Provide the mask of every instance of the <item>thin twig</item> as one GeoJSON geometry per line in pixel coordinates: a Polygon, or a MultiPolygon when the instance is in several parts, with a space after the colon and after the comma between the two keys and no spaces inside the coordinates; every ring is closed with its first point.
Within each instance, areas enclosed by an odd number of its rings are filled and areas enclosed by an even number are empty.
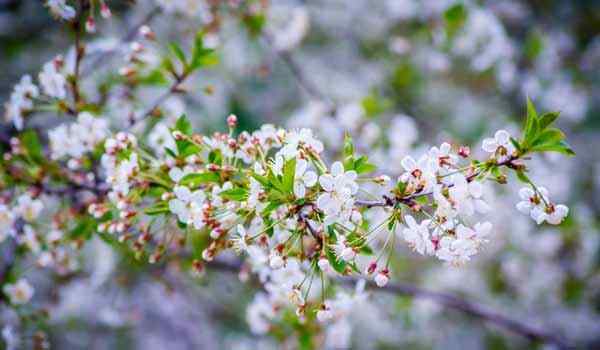
{"type": "Polygon", "coordinates": [[[122,45],[129,42],[134,39],[138,32],[141,27],[148,24],[156,15],[160,13],[160,6],[155,6],[135,25],[129,29],[127,33],[121,38],[119,44],[115,48],[103,52],[90,61],[92,62],[84,68],[81,75],[86,76],[92,72],[99,65],[111,58],[110,57],[118,52],[118,48],[122,45]]]}
{"type": "Polygon", "coordinates": [[[277,49],[274,45],[274,41],[272,37],[269,33],[265,32],[264,31],[263,36],[266,43],[273,51],[288,67],[295,79],[299,87],[307,93],[311,97],[316,100],[328,103],[331,106],[333,106],[329,98],[322,93],[319,89],[314,86],[310,80],[306,78],[300,66],[292,55],[287,51],[277,49]]]}

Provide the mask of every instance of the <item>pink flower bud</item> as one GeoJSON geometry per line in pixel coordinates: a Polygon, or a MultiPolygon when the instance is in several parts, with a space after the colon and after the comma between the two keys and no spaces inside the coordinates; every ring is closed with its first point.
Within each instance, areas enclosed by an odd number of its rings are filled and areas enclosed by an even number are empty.
{"type": "Polygon", "coordinates": [[[86,21],[85,26],[87,32],[90,33],[95,33],[96,31],[96,26],[94,18],[91,16],[89,16],[86,21]]]}
{"type": "Polygon", "coordinates": [[[236,126],[237,124],[237,116],[233,115],[235,114],[230,114],[227,118],[227,122],[228,126],[232,128],[236,126]]]}
{"type": "Polygon", "coordinates": [[[100,12],[102,17],[106,19],[110,18],[112,15],[111,11],[107,4],[104,2],[102,2],[100,12]]]}

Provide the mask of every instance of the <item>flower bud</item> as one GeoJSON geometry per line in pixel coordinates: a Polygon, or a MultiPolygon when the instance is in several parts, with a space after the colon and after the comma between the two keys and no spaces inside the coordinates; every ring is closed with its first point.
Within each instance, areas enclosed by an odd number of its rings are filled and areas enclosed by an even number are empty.
{"type": "Polygon", "coordinates": [[[90,33],[95,33],[96,31],[96,26],[94,18],[91,16],[89,16],[86,21],[85,26],[87,32],[90,33]]]}
{"type": "Polygon", "coordinates": [[[376,275],[374,280],[375,280],[376,285],[379,287],[384,287],[389,281],[389,270],[386,268],[385,268],[376,275]]]}
{"type": "Polygon", "coordinates": [[[149,40],[155,40],[156,37],[154,33],[148,25],[145,25],[141,26],[138,32],[142,36],[146,39],[149,40]]]}
{"type": "Polygon", "coordinates": [[[377,268],[377,263],[376,261],[372,261],[368,266],[366,272],[367,275],[371,275],[377,268]]]}
{"type": "Polygon", "coordinates": [[[322,272],[329,272],[331,268],[329,261],[326,258],[322,257],[318,260],[318,266],[322,272]]]}
{"type": "Polygon", "coordinates": [[[460,146],[458,151],[458,155],[464,158],[468,158],[470,156],[470,152],[471,152],[469,147],[467,146],[460,146]]]}
{"type": "Polygon", "coordinates": [[[112,15],[111,11],[107,4],[104,2],[102,2],[101,5],[100,12],[102,17],[106,19],[110,18],[112,15]]]}
{"type": "Polygon", "coordinates": [[[230,128],[232,128],[236,127],[237,123],[237,116],[233,114],[230,114],[227,118],[227,123],[230,128]]]}

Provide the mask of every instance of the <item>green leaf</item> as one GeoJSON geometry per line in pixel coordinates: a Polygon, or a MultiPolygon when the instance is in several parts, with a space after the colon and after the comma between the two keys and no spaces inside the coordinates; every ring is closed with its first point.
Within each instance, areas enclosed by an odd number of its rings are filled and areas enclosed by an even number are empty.
{"type": "Polygon", "coordinates": [[[180,61],[184,68],[187,67],[187,61],[185,55],[185,54],[179,45],[175,42],[172,42],[168,44],[171,51],[180,61]]]}
{"type": "Polygon", "coordinates": [[[81,238],[85,239],[89,239],[96,229],[96,220],[89,216],[85,216],[80,219],[75,227],[69,233],[69,237],[72,239],[81,238]]]}
{"type": "Polygon", "coordinates": [[[527,116],[523,135],[524,135],[523,145],[529,146],[535,139],[539,130],[539,123],[536,110],[531,100],[527,96],[527,116]]]}
{"type": "Polygon", "coordinates": [[[163,72],[161,69],[154,69],[147,74],[138,78],[138,80],[141,84],[148,85],[155,85],[162,86],[167,85],[168,81],[163,72]]]}
{"type": "Polygon", "coordinates": [[[184,134],[184,135],[191,136],[193,132],[193,129],[191,124],[184,113],[178,119],[176,122],[175,126],[175,130],[177,130],[184,134]]]}
{"type": "Polygon", "coordinates": [[[559,117],[560,113],[561,112],[550,112],[543,114],[539,119],[539,125],[541,130],[545,129],[553,123],[559,117]]]}
{"type": "Polygon", "coordinates": [[[209,163],[220,165],[222,165],[222,154],[220,150],[214,150],[209,153],[209,158],[208,156],[209,163]]]}
{"type": "Polygon", "coordinates": [[[353,157],[354,153],[354,147],[352,138],[350,134],[346,132],[344,136],[344,146],[343,150],[345,159],[353,157]]]}
{"type": "Polygon", "coordinates": [[[285,192],[293,193],[293,187],[295,174],[296,162],[296,158],[293,158],[289,160],[284,164],[283,171],[282,184],[285,192]]]}
{"type": "Polygon", "coordinates": [[[179,156],[184,158],[190,155],[198,153],[200,151],[200,147],[197,145],[188,140],[176,140],[176,144],[179,156]]]}
{"type": "Polygon", "coordinates": [[[32,130],[26,130],[21,136],[21,141],[28,154],[37,162],[43,162],[45,158],[43,155],[43,149],[36,132],[32,130]]]}
{"type": "Polygon", "coordinates": [[[254,173],[253,172],[252,177],[260,183],[264,188],[268,188],[272,187],[270,183],[268,178],[264,176],[254,173]]]}
{"type": "Polygon", "coordinates": [[[144,213],[151,216],[158,215],[170,212],[170,210],[167,202],[159,202],[152,206],[144,209],[144,213]]]}
{"type": "Polygon", "coordinates": [[[368,162],[368,158],[365,156],[360,156],[354,163],[354,170],[359,174],[368,173],[372,172],[378,168],[375,165],[368,162]]]}
{"type": "Polygon", "coordinates": [[[534,147],[530,150],[540,152],[555,152],[571,156],[575,156],[575,153],[569,145],[564,141],[562,141],[552,144],[544,144],[538,145],[534,147]]]}
{"type": "Polygon", "coordinates": [[[554,144],[562,141],[565,137],[564,133],[560,130],[556,128],[549,128],[551,129],[546,129],[541,132],[532,143],[532,147],[545,144],[554,144]]]}
{"type": "Polygon", "coordinates": [[[346,269],[346,265],[347,265],[345,261],[341,259],[338,259],[333,250],[328,246],[327,246],[325,250],[326,252],[326,256],[330,264],[333,268],[333,269],[339,273],[344,273],[346,269]]]}
{"type": "Polygon", "coordinates": [[[196,187],[202,184],[211,183],[220,183],[220,177],[218,173],[214,172],[206,172],[204,173],[191,173],[186,175],[180,180],[180,184],[185,186],[196,187]]]}
{"type": "Polygon", "coordinates": [[[196,34],[194,43],[192,51],[192,56],[191,61],[189,67],[190,70],[194,70],[200,68],[214,65],[218,63],[218,58],[214,50],[204,46],[204,32],[199,30],[196,34]]]}
{"type": "Polygon", "coordinates": [[[516,148],[519,153],[522,153],[522,148],[520,144],[517,140],[512,137],[511,136],[510,141],[515,148],[516,148]]]}
{"type": "Polygon", "coordinates": [[[242,201],[246,199],[247,198],[248,192],[246,189],[238,187],[220,192],[219,195],[221,198],[236,201],[242,201]]]}
{"type": "Polygon", "coordinates": [[[457,3],[447,9],[444,13],[444,18],[449,37],[453,37],[459,29],[463,26],[466,21],[467,17],[467,11],[465,6],[461,3],[457,3]]]}
{"type": "Polygon", "coordinates": [[[243,17],[243,22],[251,35],[255,36],[259,35],[262,31],[266,21],[265,15],[261,13],[257,13],[255,14],[247,15],[243,17]]]}

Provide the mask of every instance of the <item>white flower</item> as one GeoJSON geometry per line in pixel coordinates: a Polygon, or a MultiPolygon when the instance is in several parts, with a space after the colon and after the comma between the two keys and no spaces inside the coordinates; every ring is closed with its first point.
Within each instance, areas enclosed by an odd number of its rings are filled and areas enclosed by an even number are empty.
{"type": "Polygon", "coordinates": [[[252,332],[256,334],[264,334],[268,332],[271,326],[271,322],[276,316],[274,309],[264,293],[258,293],[250,304],[246,310],[246,320],[249,325],[252,332]]]}
{"type": "Polygon", "coordinates": [[[4,293],[10,298],[11,303],[16,304],[24,304],[30,301],[34,293],[34,289],[33,288],[26,279],[20,278],[16,283],[12,284],[6,284],[3,289],[4,293]]]}
{"type": "Polygon", "coordinates": [[[82,112],[78,114],[77,122],[69,125],[61,125],[49,131],[49,135],[51,154],[52,159],[60,159],[67,156],[77,159],[81,158],[86,152],[90,152],[108,136],[109,132],[107,120],[99,117],[94,117],[90,112],[82,112]]]}
{"type": "Polygon", "coordinates": [[[66,96],[66,80],[65,76],[60,73],[57,69],[57,65],[54,59],[44,65],[42,70],[39,74],[38,77],[43,93],[51,97],[59,99],[64,99],[66,96]]]}
{"type": "Polygon", "coordinates": [[[42,201],[38,199],[34,199],[28,194],[23,194],[18,198],[17,203],[15,207],[15,213],[20,216],[26,221],[31,222],[35,220],[40,214],[43,209],[43,205],[42,201]]]}
{"type": "Polygon", "coordinates": [[[557,225],[561,223],[568,214],[569,208],[562,204],[557,205],[551,204],[549,206],[543,209],[538,207],[532,210],[532,216],[539,225],[545,221],[550,224],[557,225]]]}
{"type": "Polygon", "coordinates": [[[249,181],[249,191],[248,196],[246,200],[246,207],[252,209],[256,208],[259,213],[261,211],[264,203],[260,201],[260,197],[263,192],[262,185],[258,181],[251,177],[249,181]]]}
{"type": "Polygon", "coordinates": [[[239,255],[239,253],[246,252],[248,249],[248,243],[247,243],[249,238],[246,229],[240,224],[237,225],[237,230],[238,236],[232,239],[233,247],[234,251],[236,251],[239,255]]]}
{"type": "Polygon", "coordinates": [[[180,183],[178,182],[186,175],[192,172],[190,168],[186,168],[182,169],[178,167],[174,167],[169,170],[168,174],[171,180],[172,180],[176,183],[180,183]]]}
{"type": "Polygon", "coordinates": [[[158,156],[164,156],[166,153],[165,148],[176,150],[176,144],[166,123],[158,122],[149,134],[148,137],[148,144],[154,151],[158,156]]]}
{"type": "Polygon", "coordinates": [[[34,230],[30,225],[25,225],[23,229],[24,233],[22,236],[19,236],[19,242],[26,245],[33,253],[39,253],[41,250],[41,244],[38,238],[37,234],[34,230]]]}
{"type": "Polygon", "coordinates": [[[282,155],[286,160],[288,160],[297,156],[299,147],[303,147],[306,149],[318,154],[322,152],[324,148],[323,143],[315,138],[313,135],[312,130],[308,129],[302,129],[298,131],[292,131],[287,134],[285,138],[285,146],[277,153],[282,155]]]}
{"type": "Polygon", "coordinates": [[[7,325],[2,328],[2,338],[5,344],[6,348],[6,350],[16,350],[22,348],[20,347],[21,343],[20,334],[17,333],[12,326],[8,325],[7,325]]]}
{"type": "Polygon", "coordinates": [[[515,205],[519,211],[530,216],[538,225],[545,221],[550,224],[559,225],[568,214],[569,208],[562,204],[556,205],[550,202],[548,191],[545,187],[538,187],[537,192],[530,188],[524,187],[519,190],[519,195],[522,200],[515,205]]]}
{"type": "Polygon", "coordinates": [[[2,243],[8,236],[13,234],[14,230],[13,226],[15,217],[14,213],[4,204],[0,204],[0,243],[2,243]]]}
{"type": "Polygon", "coordinates": [[[433,160],[432,164],[435,169],[448,169],[451,165],[455,164],[457,160],[457,156],[451,153],[451,145],[445,142],[440,145],[440,148],[433,146],[429,151],[428,155],[433,160]]]}
{"type": "Polygon", "coordinates": [[[408,184],[407,192],[429,192],[437,182],[435,174],[432,168],[432,161],[427,155],[423,155],[417,160],[408,155],[401,160],[401,164],[405,171],[400,178],[400,181],[408,184]]]}
{"type": "Polygon", "coordinates": [[[458,266],[463,264],[470,260],[470,257],[476,254],[479,246],[486,241],[492,226],[489,222],[475,224],[474,229],[472,229],[461,224],[459,224],[456,229],[456,234],[454,237],[448,236],[441,237],[436,255],[439,259],[449,262],[451,265],[458,266]]]}
{"type": "Polygon", "coordinates": [[[498,161],[503,161],[509,158],[516,150],[514,146],[510,140],[510,134],[505,130],[500,130],[495,133],[494,138],[488,138],[484,139],[482,145],[482,149],[487,152],[491,153],[496,156],[498,161]]]}
{"type": "Polygon", "coordinates": [[[321,307],[321,309],[317,311],[316,316],[319,322],[324,323],[332,319],[333,317],[333,312],[332,312],[328,301],[326,301],[321,307]]]}
{"type": "Polygon", "coordinates": [[[169,201],[169,208],[171,212],[177,215],[180,222],[187,224],[193,224],[195,228],[199,229],[204,226],[202,219],[203,219],[202,212],[202,206],[206,198],[205,192],[198,190],[192,192],[187,186],[175,186],[174,189],[175,198],[169,201]]]}
{"type": "Polygon", "coordinates": [[[328,225],[335,222],[351,222],[353,215],[353,208],[354,200],[352,196],[357,193],[359,186],[355,181],[357,177],[357,173],[353,171],[344,172],[343,166],[341,162],[336,162],[332,165],[331,174],[324,174],[319,177],[319,182],[324,191],[317,199],[317,206],[326,214],[325,224],[328,225]]]}
{"type": "Polygon", "coordinates": [[[480,213],[488,213],[489,207],[486,202],[482,200],[483,192],[483,187],[480,182],[475,181],[469,182],[463,174],[456,174],[452,176],[453,186],[448,189],[450,199],[452,200],[456,209],[460,214],[469,215],[473,215],[476,211],[480,213]]]}
{"type": "Polygon", "coordinates": [[[375,276],[374,280],[377,286],[380,287],[384,287],[389,281],[389,274],[386,269],[385,271],[381,271],[375,276]]]}
{"type": "Polygon", "coordinates": [[[314,171],[307,170],[308,166],[308,162],[304,159],[297,159],[296,164],[294,182],[294,193],[297,198],[304,198],[306,192],[306,188],[312,187],[316,184],[317,180],[317,175],[314,171]]]}
{"type": "Polygon", "coordinates": [[[14,88],[13,92],[11,93],[9,101],[6,105],[6,119],[12,121],[17,130],[21,130],[24,126],[23,113],[32,109],[33,107],[33,99],[39,96],[39,88],[34,84],[32,82],[31,76],[25,74],[14,88]]]}
{"type": "Polygon", "coordinates": [[[269,256],[269,266],[274,270],[281,269],[284,265],[284,260],[280,253],[274,250],[273,250],[269,256]]]}
{"type": "Polygon", "coordinates": [[[408,227],[403,229],[402,233],[404,239],[408,244],[411,248],[420,254],[425,255],[433,255],[435,248],[433,243],[431,240],[430,234],[428,226],[431,222],[428,220],[424,220],[418,225],[415,220],[412,216],[408,215],[403,218],[408,227]]]}
{"type": "Polygon", "coordinates": [[[46,5],[50,10],[51,13],[58,18],[64,20],[70,20],[74,18],[76,14],[76,12],[74,8],[66,4],[65,0],[47,0],[46,5]]]}
{"type": "Polygon", "coordinates": [[[346,237],[344,236],[339,236],[337,241],[334,247],[336,253],[342,260],[347,261],[345,262],[352,261],[356,256],[356,250],[352,247],[346,243],[346,237]]]}

